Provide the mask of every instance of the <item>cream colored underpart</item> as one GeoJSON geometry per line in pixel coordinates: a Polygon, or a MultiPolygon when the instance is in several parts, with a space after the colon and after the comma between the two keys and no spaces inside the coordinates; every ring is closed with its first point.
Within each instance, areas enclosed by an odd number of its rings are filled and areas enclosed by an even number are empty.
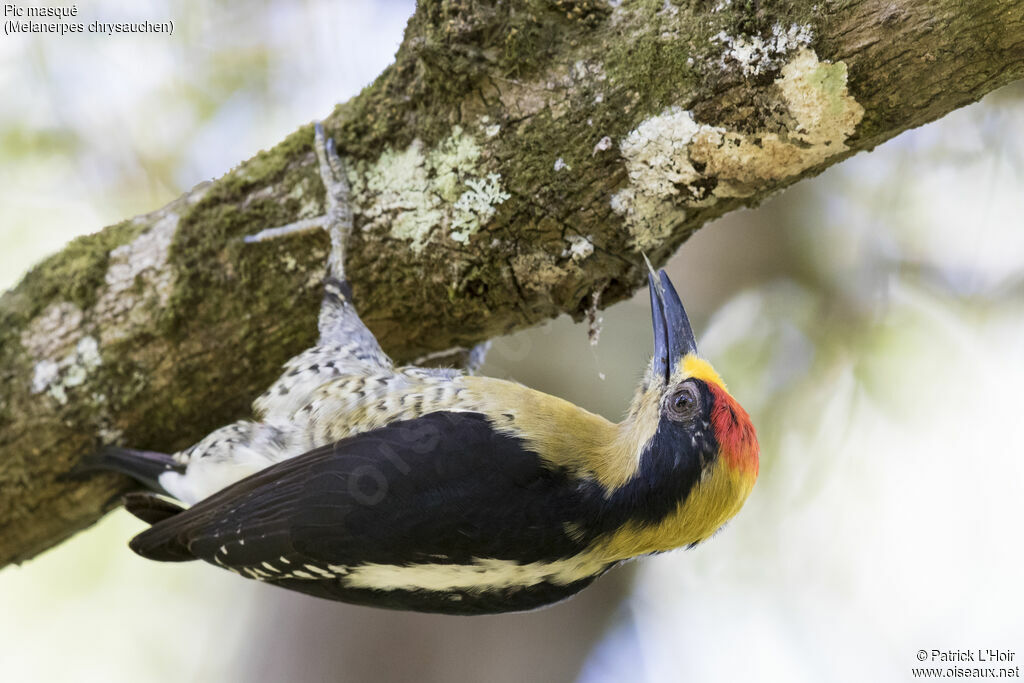
{"type": "Polygon", "coordinates": [[[376,429],[396,421],[416,418],[428,413],[447,410],[465,411],[476,409],[461,383],[462,376],[454,371],[427,370],[409,367],[363,374],[343,375],[320,386],[312,393],[308,409],[299,409],[291,420],[310,434],[317,446],[332,443],[346,437],[376,429]]]}
{"type": "Polygon", "coordinates": [[[404,566],[371,563],[352,566],[328,564],[322,566],[311,564],[293,565],[282,558],[276,562],[263,561],[259,567],[232,567],[225,561],[228,555],[228,548],[223,545],[214,558],[217,563],[241,575],[264,580],[302,579],[307,580],[337,579],[347,587],[360,589],[389,590],[470,591],[475,592],[532,586],[544,582],[560,585],[566,585],[592,576],[602,571],[609,563],[592,553],[582,553],[576,556],[551,562],[520,563],[509,560],[487,559],[474,559],[471,564],[424,563],[404,566]]]}
{"type": "Polygon", "coordinates": [[[544,582],[566,585],[591,576],[601,571],[608,563],[596,561],[592,555],[582,554],[565,560],[521,564],[514,561],[490,559],[476,559],[471,565],[459,565],[432,563],[404,566],[373,564],[351,567],[342,580],[346,585],[355,588],[386,590],[427,590],[440,592],[458,590],[483,591],[532,586],[544,582]]]}
{"type": "Polygon", "coordinates": [[[175,455],[176,460],[187,467],[185,474],[170,472],[161,475],[160,484],[182,502],[192,504],[241,479],[268,466],[351,436],[378,428],[398,420],[410,419],[439,410],[476,410],[464,400],[468,395],[458,382],[461,376],[457,371],[370,366],[352,362],[337,362],[328,367],[326,358],[336,358],[339,354],[313,348],[289,362],[289,370],[256,403],[256,413],[263,418],[260,422],[240,421],[218,429],[190,448],[175,455]]]}

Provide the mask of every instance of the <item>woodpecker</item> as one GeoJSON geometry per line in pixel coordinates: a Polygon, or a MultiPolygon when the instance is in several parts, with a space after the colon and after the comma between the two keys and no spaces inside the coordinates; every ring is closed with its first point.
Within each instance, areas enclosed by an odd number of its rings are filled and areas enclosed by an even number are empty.
{"type": "Polygon", "coordinates": [[[664,271],[648,274],[655,351],[624,419],[616,424],[559,398],[514,383],[453,370],[394,365],[356,313],[344,273],[344,246],[352,228],[345,171],[332,143],[317,124],[315,142],[321,177],[328,188],[326,214],[245,238],[254,242],[312,229],[326,228],[332,238],[317,344],[288,362],[281,377],[254,404],[255,418],[221,427],[188,449],[172,455],[114,447],[99,452],[91,466],[127,473],[152,491],[127,495],[126,508],[151,526],[129,542],[140,556],[160,561],[203,560],[247,577],[323,598],[385,608],[467,615],[529,610],[575,595],[612,566],[632,558],[694,545],[708,538],[740,510],[758,474],[758,443],[750,419],[709,363],[698,356],[694,336],[679,296],[664,271]]]}

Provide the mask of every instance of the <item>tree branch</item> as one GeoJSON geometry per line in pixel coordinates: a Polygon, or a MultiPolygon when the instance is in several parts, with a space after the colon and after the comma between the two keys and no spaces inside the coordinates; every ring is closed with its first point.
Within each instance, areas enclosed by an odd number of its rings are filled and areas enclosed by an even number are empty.
{"type": "MultiPolygon", "coordinates": [[[[725,2],[625,2],[615,8],[599,0],[437,0],[419,3],[393,65],[357,97],[338,107],[325,123],[348,162],[358,232],[348,266],[358,307],[387,350],[401,360],[511,332],[564,312],[581,318],[597,291],[604,306],[627,297],[642,281],[641,250],[662,262],[701,224],[936,117],[1024,75],[1024,6],[1019,2],[793,0],[787,3],[725,2]]],[[[312,343],[327,246],[322,234],[244,246],[241,236],[324,212],[309,126],[212,183],[204,184],[159,211],[78,239],[37,267],[0,302],[0,565],[24,560],[88,525],[113,505],[127,482],[109,475],[76,482],[63,477],[80,456],[109,441],[170,452],[186,446],[211,429],[248,413],[249,401],[271,382],[283,361],[312,343]]]]}

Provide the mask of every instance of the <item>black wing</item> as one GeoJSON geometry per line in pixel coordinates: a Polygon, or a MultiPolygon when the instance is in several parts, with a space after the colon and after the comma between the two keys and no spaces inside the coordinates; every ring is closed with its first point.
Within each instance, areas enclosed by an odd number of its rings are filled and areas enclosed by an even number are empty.
{"type": "Polygon", "coordinates": [[[264,580],[276,580],[281,574],[327,576],[338,568],[369,563],[405,566],[422,562],[466,564],[480,557],[527,563],[565,558],[581,551],[587,540],[578,532],[585,524],[583,489],[573,484],[564,472],[550,469],[518,439],[496,432],[482,414],[443,412],[393,424],[309,452],[263,470],[158,523],[132,540],[131,548],[144,557],[168,561],[202,559],[264,580]]]}

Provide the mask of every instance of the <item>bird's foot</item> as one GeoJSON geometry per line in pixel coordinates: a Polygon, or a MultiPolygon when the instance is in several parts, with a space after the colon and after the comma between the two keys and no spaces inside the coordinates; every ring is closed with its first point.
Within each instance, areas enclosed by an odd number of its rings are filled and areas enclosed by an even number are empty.
{"type": "Polygon", "coordinates": [[[315,149],[319,164],[319,172],[326,189],[326,212],[320,216],[300,220],[283,226],[267,229],[244,238],[245,243],[260,242],[319,229],[325,229],[330,236],[331,248],[328,259],[328,274],[340,282],[345,282],[344,268],[345,246],[353,228],[352,212],[349,203],[349,187],[344,165],[336,150],[333,138],[327,140],[322,126],[318,121],[315,126],[315,149]]]}
{"type": "Polygon", "coordinates": [[[421,367],[442,368],[449,368],[454,367],[461,368],[470,374],[475,374],[482,365],[491,346],[491,341],[484,341],[470,348],[459,346],[426,354],[412,361],[412,365],[421,367]]]}

